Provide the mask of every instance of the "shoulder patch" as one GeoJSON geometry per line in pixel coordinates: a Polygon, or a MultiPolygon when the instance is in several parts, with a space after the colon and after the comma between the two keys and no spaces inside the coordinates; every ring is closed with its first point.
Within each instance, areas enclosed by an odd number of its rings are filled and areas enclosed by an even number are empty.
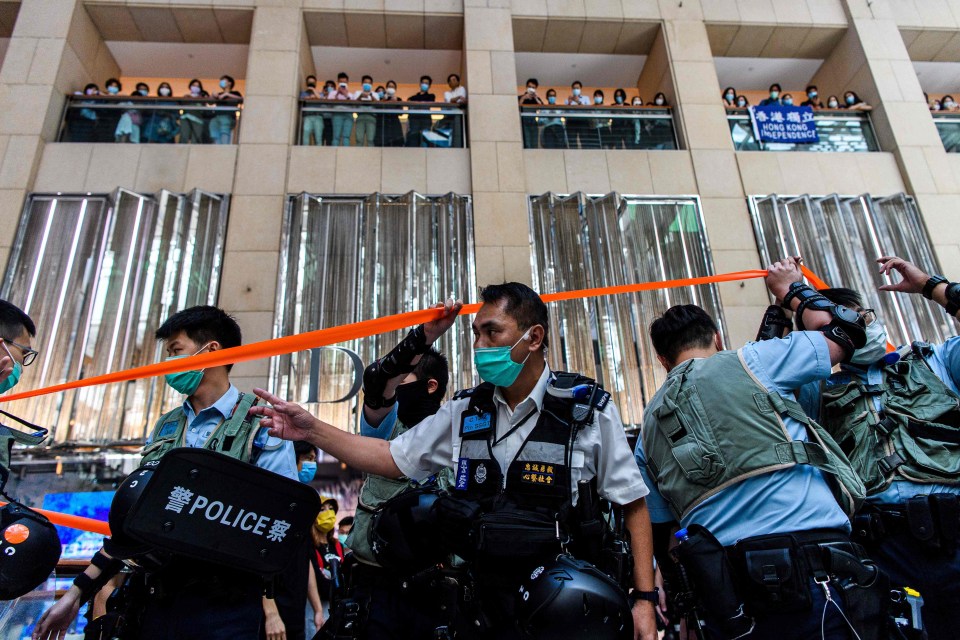
{"type": "Polygon", "coordinates": [[[593,404],[598,411],[602,412],[608,404],[611,397],[610,393],[605,391],[602,387],[598,387],[598,392],[593,404]]]}
{"type": "Polygon", "coordinates": [[[457,390],[451,399],[456,400],[471,397],[474,393],[476,391],[476,387],[457,390]]]}

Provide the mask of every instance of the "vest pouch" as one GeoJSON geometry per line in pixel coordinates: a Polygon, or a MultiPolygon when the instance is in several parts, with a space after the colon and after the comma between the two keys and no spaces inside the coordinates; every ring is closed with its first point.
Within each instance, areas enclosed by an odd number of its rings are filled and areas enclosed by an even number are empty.
{"type": "Polygon", "coordinates": [[[472,541],[472,526],[479,519],[482,510],[479,502],[460,498],[445,493],[440,495],[434,504],[438,526],[451,551],[465,560],[473,560],[476,556],[476,549],[472,541]]]}
{"type": "MultiPolygon", "coordinates": [[[[908,466],[916,468],[921,474],[921,479],[936,479],[949,483],[955,483],[960,471],[960,444],[918,436],[911,434],[909,425],[906,429],[900,427],[893,436],[896,451],[903,453],[908,462],[908,466]]],[[[907,469],[907,475],[915,475],[907,469]]]]}
{"type": "Polygon", "coordinates": [[[696,386],[692,385],[681,389],[678,381],[671,391],[665,395],[662,406],[656,409],[657,425],[662,435],[666,437],[673,457],[687,479],[695,483],[708,486],[723,474],[725,465],[705,409],[696,386]]]}
{"type": "Polygon", "coordinates": [[[744,539],[737,543],[736,550],[739,557],[745,596],[750,610],[754,614],[777,614],[810,610],[812,604],[807,566],[801,555],[802,551],[793,536],[776,534],[744,539]]]}
{"type": "MultiPolygon", "coordinates": [[[[504,568],[512,568],[516,565],[506,566],[506,563],[515,563],[519,561],[535,562],[554,556],[562,551],[559,524],[554,518],[534,512],[511,508],[483,514],[474,524],[471,535],[475,548],[477,562],[503,563],[504,568]]],[[[490,566],[497,568],[497,564],[490,566]]]]}

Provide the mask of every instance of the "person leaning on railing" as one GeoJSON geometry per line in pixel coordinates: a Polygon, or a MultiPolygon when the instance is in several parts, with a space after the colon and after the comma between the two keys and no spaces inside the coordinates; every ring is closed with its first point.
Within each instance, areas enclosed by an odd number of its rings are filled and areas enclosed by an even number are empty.
{"type": "MultiPolygon", "coordinates": [[[[627,118],[612,118],[610,126],[610,148],[620,149],[621,148],[632,148],[631,144],[634,132],[633,123],[627,118]]],[[[630,107],[625,90],[621,88],[617,88],[614,93],[614,107],[630,107]]]]}
{"type": "MultiPolygon", "coordinates": [[[[215,144],[230,144],[232,140],[232,134],[236,124],[236,111],[216,111],[210,121],[209,128],[211,140],[215,144]]],[[[222,90],[213,96],[217,101],[217,106],[228,106],[242,101],[242,94],[234,88],[235,82],[231,76],[225,74],[220,78],[219,85],[222,90]]]]}
{"type": "MultiPolygon", "coordinates": [[[[302,145],[308,145],[312,144],[318,146],[322,144],[322,140],[324,128],[324,119],[322,115],[315,113],[304,113],[302,119],[302,145]]],[[[313,75],[308,75],[305,80],[306,88],[300,94],[300,100],[318,100],[323,98],[322,94],[317,91],[317,78],[313,75]]]]}
{"type": "MultiPolygon", "coordinates": [[[[556,149],[564,149],[568,147],[562,114],[563,116],[563,111],[559,110],[551,110],[545,109],[541,111],[540,121],[543,126],[542,137],[542,145],[545,148],[556,149]]],[[[555,105],[557,100],[556,91],[551,88],[546,93],[548,105],[555,105]]]]}
{"type": "MultiPolygon", "coordinates": [[[[381,116],[380,125],[377,131],[377,145],[383,147],[395,147],[404,146],[404,136],[399,113],[383,113],[381,116]]],[[[401,99],[396,95],[397,83],[393,80],[387,80],[385,93],[380,102],[401,102],[401,99]]]]}
{"type": "MultiPolygon", "coordinates": [[[[423,137],[423,132],[431,129],[432,123],[431,115],[408,115],[408,130],[406,138],[406,146],[411,147],[426,146],[423,137]]],[[[415,102],[436,102],[436,97],[430,90],[432,83],[432,78],[426,74],[420,77],[420,91],[416,94],[408,98],[408,101],[415,102]]]]}
{"type": "Polygon", "coordinates": [[[849,110],[868,111],[872,110],[872,107],[864,101],[853,91],[846,91],[844,94],[844,103],[841,107],[849,110]]]}
{"type": "MultiPolygon", "coordinates": [[[[360,147],[371,146],[375,145],[376,117],[371,108],[367,107],[358,107],[358,114],[355,122],[356,140],[356,145],[360,147]]],[[[372,77],[368,75],[363,75],[362,80],[361,91],[354,95],[354,99],[358,101],[367,102],[374,102],[380,99],[373,91],[373,81],[372,77]]]]}
{"type": "MultiPolygon", "coordinates": [[[[568,141],[570,148],[587,148],[590,131],[588,123],[586,119],[581,117],[575,112],[571,111],[566,113],[566,125],[568,141]]],[[[569,106],[589,106],[591,103],[590,99],[582,94],[582,84],[578,79],[571,84],[571,93],[566,99],[565,104],[569,106]]]]}
{"type": "MultiPolygon", "coordinates": [[[[159,143],[171,143],[175,142],[179,126],[177,115],[177,110],[157,108],[151,111],[146,123],[144,134],[146,142],[159,143]]],[[[177,104],[172,98],[172,88],[168,82],[162,82],[159,86],[157,92],[158,97],[171,99],[156,102],[154,106],[173,106],[177,104]]]]}
{"type": "MultiPolygon", "coordinates": [[[[183,109],[180,121],[180,135],[179,142],[182,144],[200,144],[204,142],[204,121],[205,111],[202,109],[183,109]]],[[[183,98],[206,98],[210,96],[203,88],[202,82],[197,78],[190,80],[189,87],[189,93],[183,98]]]]}
{"type": "MultiPolygon", "coordinates": [[[[521,117],[522,132],[524,144],[524,148],[539,148],[539,129],[536,117],[529,117],[525,118],[521,117]]],[[[518,97],[518,102],[521,106],[531,106],[531,107],[543,105],[543,101],[537,94],[539,83],[536,78],[529,78],[526,82],[525,92],[518,97]]]]}

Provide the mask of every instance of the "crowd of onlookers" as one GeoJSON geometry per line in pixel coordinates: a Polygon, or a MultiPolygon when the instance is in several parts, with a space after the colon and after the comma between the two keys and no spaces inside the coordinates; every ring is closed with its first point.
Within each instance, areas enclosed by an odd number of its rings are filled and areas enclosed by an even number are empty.
{"type": "MultiPolygon", "coordinates": [[[[117,101],[125,108],[115,109],[94,108],[93,101],[86,107],[80,99],[81,107],[68,113],[66,125],[68,138],[72,141],[138,143],[174,143],[195,144],[200,143],[231,144],[237,120],[237,107],[244,97],[235,88],[235,79],[226,74],[219,79],[219,86],[212,94],[205,90],[200,79],[189,80],[189,93],[175,98],[169,82],[160,82],[155,95],[151,96],[149,84],[138,82],[129,97],[141,99],[137,101],[117,101]],[[200,108],[185,108],[184,100],[198,102],[200,108]],[[230,109],[211,109],[210,106],[226,106],[230,109]],[[142,98],[155,98],[148,102],[142,98]]],[[[126,97],[119,79],[111,78],[105,82],[103,92],[96,83],[87,84],[77,95],[89,97],[126,97]]]]}
{"type": "MultiPolygon", "coordinates": [[[[780,105],[810,107],[816,110],[826,109],[831,110],[855,110],[868,111],[873,108],[864,101],[853,91],[846,91],[841,98],[835,95],[831,95],[824,101],[816,85],[810,85],[805,88],[805,101],[797,103],[792,94],[783,92],[782,88],[779,83],[770,84],[768,97],[759,102],[759,106],[780,105]]],[[[738,94],[734,87],[726,87],[720,95],[726,108],[746,108],[750,106],[749,98],[742,94],[738,94]]]]}
{"type": "Polygon", "coordinates": [[[939,99],[934,99],[931,101],[927,93],[925,91],[924,96],[926,101],[931,112],[960,112],[960,107],[951,94],[944,95],[939,99]]]}

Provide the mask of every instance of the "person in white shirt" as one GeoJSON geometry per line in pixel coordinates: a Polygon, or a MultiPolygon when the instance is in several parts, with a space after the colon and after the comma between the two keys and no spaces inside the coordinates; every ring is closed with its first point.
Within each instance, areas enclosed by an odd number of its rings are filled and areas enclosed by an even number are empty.
{"type": "MultiPolygon", "coordinates": [[[[376,117],[371,108],[363,107],[358,107],[358,114],[355,121],[356,133],[356,144],[361,147],[374,145],[374,141],[376,128],[376,117]]],[[[371,75],[363,75],[362,80],[361,90],[352,95],[354,100],[361,101],[370,102],[379,100],[379,96],[373,92],[373,81],[371,75]]]]}
{"type": "MultiPolygon", "coordinates": [[[[568,112],[566,118],[567,137],[570,148],[590,148],[593,139],[589,119],[585,118],[585,114],[573,112],[568,112]]],[[[582,94],[582,83],[577,80],[571,84],[571,93],[566,100],[565,104],[569,106],[588,106],[592,104],[590,98],[582,94]]]]}
{"type": "MultiPolygon", "coordinates": [[[[450,90],[444,92],[444,102],[460,106],[465,106],[467,101],[467,95],[465,87],[461,83],[460,75],[452,72],[448,77],[448,84],[450,90]]],[[[451,129],[451,147],[458,148],[462,147],[462,133],[463,129],[462,120],[462,116],[456,115],[445,115],[438,125],[439,129],[451,129]]]]}

